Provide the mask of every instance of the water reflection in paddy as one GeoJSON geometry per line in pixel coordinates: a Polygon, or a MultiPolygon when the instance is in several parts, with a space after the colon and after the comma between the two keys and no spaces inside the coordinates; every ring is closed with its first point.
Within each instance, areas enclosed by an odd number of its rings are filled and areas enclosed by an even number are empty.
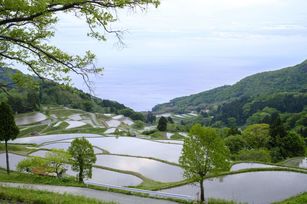
{"type": "MultiPolygon", "coordinates": [[[[101,169],[97,168],[93,168],[92,171],[92,178],[90,179],[86,179],[85,182],[87,181],[92,182],[103,184],[119,186],[134,186],[138,185],[143,182],[142,181],[141,179],[137,177],[132,175],[119,173],[111,171],[101,169]]],[[[66,173],[67,174],[75,177],[77,176],[77,172],[72,171],[70,167],[69,167],[66,173]]]]}
{"type": "MultiPolygon", "coordinates": [[[[12,170],[16,170],[17,164],[26,157],[10,153],[9,154],[9,161],[10,169],[12,170]]],[[[2,153],[4,154],[0,154],[0,167],[7,169],[6,168],[6,154],[2,153]]]]}
{"type": "Polygon", "coordinates": [[[35,113],[26,114],[22,114],[18,116],[17,117],[15,120],[16,124],[19,125],[26,125],[35,123],[43,121],[47,119],[46,115],[43,114],[38,112],[33,112],[35,113]]]}
{"type": "MultiPolygon", "coordinates": [[[[48,149],[52,149],[56,148],[57,149],[61,149],[68,150],[69,146],[70,148],[71,143],[69,142],[55,142],[57,143],[52,143],[40,146],[40,148],[48,149]]],[[[92,148],[94,148],[94,152],[95,154],[102,153],[102,150],[95,147],[92,148]]],[[[38,156],[44,156],[44,154],[42,155],[40,151],[39,151],[35,154],[39,154],[41,155],[36,155],[38,156]]]]}
{"type": "MultiPolygon", "coordinates": [[[[205,196],[213,198],[219,198],[229,200],[234,200],[240,202],[244,202],[256,204],[272,203],[274,201],[278,201],[290,197],[307,190],[307,174],[298,173],[281,171],[268,171],[264,172],[253,172],[230,175],[223,177],[219,177],[205,181],[205,196]]],[[[194,196],[195,198],[199,190],[198,185],[186,185],[184,186],[163,190],[165,192],[194,196]]]]}
{"type": "Polygon", "coordinates": [[[82,137],[102,137],[101,135],[93,134],[83,134],[77,133],[75,134],[59,134],[51,135],[39,136],[20,138],[15,139],[17,140],[12,141],[12,143],[18,143],[35,144],[40,144],[44,143],[49,142],[60,140],[71,139],[82,137]]]}
{"type": "Polygon", "coordinates": [[[271,168],[276,167],[276,166],[264,164],[256,163],[240,163],[236,164],[231,167],[231,171],[236,171],[245,169],[260,168],[271,168]]]}
{"type": "MultiPolygon", "coordinates": [[[[119,173],[105,170],[96,168],[93,168],[92,176],[93,177],[87,181],[89,181],[104,184],[114,185],[121,186],[135,186],[141,183],[142,181],[141,179],[137,177],[132,175],[119,173]]],[[[10,169],[12,170],[16,170],[17,164],[22,160],[26,158],[26,157],[10,153],[9,152],[10,169]]],[[[5,168],[6,168],[6,161],[5,154],[0,154],[0,167],[5,168]]],[[[72,171],[70,166],[67,165],[68,170],[67,173],[68,175],[75,176],[77,175],[77,172],[72,171]]],[[[46,152],[47,151],[39,151],[40,153],[38,154],[42,154],[46,152]]]]}
{"type": "Polygon", "coordinates": [[[182,148],[182,145],[174,144],[169,144],[151,141],[143,139],[136,138],[130,137],[101,137],[99,138],[87,138],[92,144],[96,146],[106,150],[114,154],[122,154],[136,156],[151,157],[172,162],[178,163],[182,148]]]}
{"type": "Polygon", "coordinates": [[[173,182],[183,180],[183,170],[179,167],[175,166],[149,159],[120,156],[108,155],[97,155],[96,165],[108,167],[116,169],[132,171],[137,172],[143,175],[148,178],[159,181],[164,182],[173,182]]]}

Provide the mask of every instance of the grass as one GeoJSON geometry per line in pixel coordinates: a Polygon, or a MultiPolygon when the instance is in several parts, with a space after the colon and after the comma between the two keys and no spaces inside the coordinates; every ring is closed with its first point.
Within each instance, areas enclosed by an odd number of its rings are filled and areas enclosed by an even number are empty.
{"type": "MultiPolygon", "coordinates": [[[[51,127],[50,127],[44,130],[44,132],[45,134],[50,132],[55,131],[62,130],[69,126],[69,124],[67,122],[63,121],[58,121],[61,122],[58,126],[54,127],[55,126],[51,127]]],[[[54,123],[53,125],[55,125],[54,123]]]]}
{"type": "Polygon", "coordinates": [[[3,182],[23,183],[36,184],[56,185],[69,186],[74,186],[83,187],[86,185],[78,183],[73,177],[67,177],[59,179],[49,176],[41,176],[33,174],[28,174],[16,172],[12,171],[9,176],[5,173],[7,172],[2,169],[0,171],[0,181],[3,182]]]}
{"type": "Polygon", "coordinates": [[[166,139],[166,135],[165,137],[166,133],[164,132],[157,131],[149,135],[151,138],[151,139],[162,140],[166,139]]]}
{"type": "Polygon", "coordinates": [[[39,133],[44,130],[44,129],[48,127],[48,125],[46,124],[39,124],[41,125],[36,125],[25,128],[21,130],[18,137],[34,136],[31,134],[35,133],[35,134],[39,133]]]}
{"type": "Polygon", "coordinates": [[[84,114],[85,112],[81,110],[75,109],[66,109],[62,108],[64,109],[49,109],[49,113],[50,115],[54,114],[55,115],[59,118],[66,118],[70,116],[70,115],[77,114],[84,114]]]}
{"type": "MultiPolygon", "coordinates": [[[[23,155],[27,155],[30,152],[34,150],[26,147],[34,147],[33,145],[17,144],[8,144],[8,150],[11,154],[12,153],[23,155]]],[[[5,151],[5,144],[1,143],[0,144],[0,153],[4,153],[5,151]]]]}
{"type": "Polygon", "coordinates": [[[173,133],[175,134],[171,136],[170,139],[175,140],[184,140],[182,139],[186,138],[178,133],[173,133]]]}
{"type": "Polygon", "coordinates": [[[276,204],[302,204],[307,203],[307,192],[300,194],[289,198],[283,201],[273,203],[276,204]]]}
{"type": "Polygon", "coordinates": [[[78,196],[67,194],[63,194],[55,193],[44,191],[28,189],[17,188],[5,187],[1,187],[0,190],[0,201],[1,203],[5,202],[10,203],[18,203],[37,204],[35,203],[44,204],[73,204],[77,203],[88,204],[111,204],[115,202],[104,202],[93,199],[87,198],[82,196],[78,196]]]}
{"type": "Polygon", "coordinates": [[[48,176],[42,176],[31,174],[21,173],[17,172],[13,172],[12,171],[10,175],[7,175],[5,170],[1,168],[0,169],[0,181],[3,182],[19,183],[36,184],[52,185],[61,186],[67,186],[80,187],[87,188],[104,191],[119,193],[143,197],[166,200],[171,200],[180,203],[185,203],[187,204],[191,202],[189,202],[184,200],[167,198],[160,198],[154,197],[144,193],[139,193],[123,190],[97,186],[93,185],[88,185],[77,182],[74,177],[67,177],[59,179],[54,177],[48,176]]]}
{"type": "Polygon", "coordinates": [[[90,125],[86,125],[78,128],[69,129],[57,128],[59,129],[49,131],[49,130],[44,133],[48,134],[71,134],[76,133],[93,134],[103,134],[106,129],[104,128],[95,128],[90,125]]]}

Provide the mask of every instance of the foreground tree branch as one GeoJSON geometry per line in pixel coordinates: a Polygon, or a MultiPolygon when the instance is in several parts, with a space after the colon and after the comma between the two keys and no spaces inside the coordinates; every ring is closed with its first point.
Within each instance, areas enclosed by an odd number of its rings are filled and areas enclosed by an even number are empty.
{"type": "Polygon", "coordinates": [[[45,78],[52,79],[56,82],[70,84],[70,73],[74,73],[81,76],[87,87],[91,90],[91,86],[89,74],[94,73],[94,74],[101,73],[103,69],[95,66],[94,62],[95,56],[92,52],[87,51],[84,56],[72,55],[50,44],[46,41],[54,36],[55,32],[54,27],[58,21],[58,17],[60,13],[72,14],[77,17],[83,17],[79,19],[85,20],[89,27],[89,31],[87,35],[101,41],[107,40],[105,34],[114,34],[122,43],[122,31],[110,29],[110,25],[117,20],[115,16],[117,9],[128,8],[134,9],[139,8],[144,9],[149,5],[159,6],[159,0],[42,0],[38,1],[30,0],[0,0],[0,67],[14,67],[17,63],[25,66],[36,75],[41,78],[45,78]]]}

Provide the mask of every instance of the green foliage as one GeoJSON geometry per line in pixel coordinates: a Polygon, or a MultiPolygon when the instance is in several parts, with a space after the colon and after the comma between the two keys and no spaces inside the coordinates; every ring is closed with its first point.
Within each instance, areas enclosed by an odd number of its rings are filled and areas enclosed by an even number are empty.
{"type": "Polygon", "coordinates": [[[285,129],[280,117],[278,113],[273,113],[271,119],[270,132],[271,138],[269,142],[269,146],[271,149],[272,160],[276,162],[284,159],[288,157],[301,156],[305,155],[305,144],[304,140],[301,136],[294,132],[287,132],[285,129]]]}
{"type": "Polygon", "coordinates": [[[18,136],[19,137],[33,136],[38,134],[43,130],[49,126],[46,124],[40,124],[38,125],[37,125],[25,128],[20,130],[20,132],[18,136]]]}
{"type": "Polygon", "coordinates": [[[17,170],[21,172],[25,172],[42,175],[52,174],[56,174],[57,178],[60,178],[67,169],[66,165],[68,164],[70,160],[70,156],[65,150],[57,149],[52,149],[51,151],[47,152],[44,158],[38,157],[29,157],[25,159],[18,163],[17,168],[17,170]]]}
{"type": "Polygon", "coordinates": [[[167,124],[168,122],[166,118],[162,116],[162,118],[161,116],[158,122],[157,129],[160,131],[166,131],[167,129],[167,124]]]}
{"type": "Polygon", "coordinates": [[[8,175],[10,173],[9,164],[8,146],[7,142],[10,140],[15,140],[19,133],[19,130],[15,123],[14,116],[11,108],[7,103],[3,102],[0,105],[0,141],[4,141],[5,142],[6,156],[6,163],[7,171],[8,175]]]}
{"type": "Polygon", "coordinates": [[[180,133],[174,133],[170,138],[170,139],[175,140],[181,140],[185,138],[184,136],[179,134],[180,133]]]}
{"type": "Polygon", "coordinates": [[[19,130],[15,123],[14,116],[14,115],[10,106],[6,103],[2,102],[0,105],[0,141],[1,141],[15,140],[19,133],[19,130]]]}
{"type": "Polygon", "coordinates": [[[225,143],[226,145],[229,149],[232,154],[236,154],[237,153],[241,150],[246,148],[247,146],[247,142],[243,137],[242,135],[234,135],[230,136],[226,138],[225,139],[225,143]]]}
{"type": "Polygon", "coordinates": [[[3,170],[0,169],[0,180],[3,182],[11,182],[26,183],[54,185],[71,186],[83,186],[83,184],[78,183],[74,178],[70,177],[57,178],[50,176],[44,176],[35,174],[31,174],[18,172],[11,172],[11,174],[9,175],[5,174],[3,170]]]}
{"type": "Polygon", "coordinates": [[[247,143],[248,148],[253,149],[266,148],[270,139],[269,129],[270,129],[268,124],[255,124],[253,125],[247,126],[244,130],[242,134],[243,137],[247,143]]]}
{"type": "Polygon", "coordinates": [[[87,35],[100,41],[106,40],[105,33],[113,33],[119,38],[121,38],[121,33],[110,28],[110,24],[114,23],[117,19],[116,14],[116,9],[144,7],[149,4],[159,6],[159,0],[142,0],[138,1],[120,0],[109,2],[89,0],[90,1],[70,0],[46,0],[34,1],[20,0],[16,1],[2,0],[0,6],[0,38],[1,42],[0,47],[1,52],[0,59],[0,67],[5,67],[13,65],[17,63],[25,66],[36,75],[42,78],[52,78],[54,81],[68,83],[70,82],[70,73],[72,72],[81,75],[87,85],[89,84],[88,74],[99,73],[103,70],[94,66],[95,55],[91,51],[86,51],[84,56],[72,55],[49,43],[49,39],[55,35],[55,27],[59,20],[59,15],[62,13],[74,16],[83,16],[90,29],[87,35]],[[99,32],[101,28],[104,32],[99,32]]]}
{"type": "Polygon", "coordinates": [[[271,158],[270,151],[269,151],[265,149],[252,149],[250,150],[244,149],[240,151],[239,151],[237,155],[236,154],[236,159],[240,161],[250,161],[267,162],[271,162],[271,158]]]}
{"type": "Polygon", "coordinates": [[[46,159],[39,157],[29,157],[19,162],[17,166],[17,170],[21,172],[34,173],[32,174],[44,175],[48,174],[49,170],[48,162],[46,159]]]}
{"type": "Polygon", "coordinates": [[[201,201],[204,201],[204,195],[203,182],[208,173],[215,173],[228,170],[229,169],[229,165],[228,161],[229,157],[229,151],[225,145],[223,140],[220,136],[215,129],[211,128],[203,127],[200,125],[194,125],[191,129],[189,136],[184,139],[182,154],[179,160],[180,164],[184,170],[184,175],[186,178],[195,180],[200,183],[201,201]]]}
{"type": "Polygon", "coordinates": [[[156,115],[155,117],[151,111],[149,111],[148,113],[147,111],[146,118],[146,123],[153,124],[156,120],[156,115]]]}
{"type": "Polygon", "coordinates": [[[84,138],[78,138],[74,139],[71,143],[71,145],[68,150],[70,154],[72,157],[71,161],[72,163],[72,170],[77,171],[78,173],[78,178],[79,182],[83,182],[84,178],[91,178],[92,174],[92,167],[93,165],[96,161],[96,155],[94,154],[94,150],[92,145],[88,140],[83,137],[84,138]]]}
{"type": "Polygon", "coordinates": [[[51,151],[47,152],[45,156],[45,160],[47,160],[48,164],[48,172],[52,173],[56,173],[56,174],[58,178],[62,176],[63,174],[67,169],[66,165],[68,164],[70,160],[70,156],[65,150],[61,149],[51,149],[51,151]]]}
{"type": "Polygon", "coordinates": [[[287,136],[283,138],[281,142],[282,144],[281,148],[283,148],[283,151],[284,157],[289,157],[304,156],[305,154],[305,144],[303,138],[294,132],[290,132],[287,136]]]}
{"type": "Polygon", "coordinates": [[[1,202],[8,203],[24,203],[33,204],[37,203],[44,204],[74,204],[78,203],[91,204],[110,204],[113,202],[104,202],[93,199],[86,198],[82,196],[78,196],[67,194],[63,194],[55,193],[44,191],[29,189],[16,188],[6,187],[1,187],[0,190],[0,198],[1,202]]]}
{"type": "Polygon", "coordinates": [[[173,117],[167,117],[167,119],[168,123],[169,123],[173,124],[174,122],[172,118],[173,117]]]}
{"type": "Polygon", "coordinates": [[[136,112],[129,108],[124,108],[126,109],[123,109],[119,111],[118,110],[118,114],[121,114],[127,117],[130,117],[131,119],[136,121],[137,120],[143,121],[143,122],[145,121],[145,117],[142,113],[136,112]]]}
{"type": "Polygon", "coordinates": [[[305,192],[287,199],[283,201],[273,203],[276,204],[300,204],[307,203],[307,192],[305,192]]]}
{"type": "Polygon", "coordinates": [[[145,123],[142,121],[136,120],[138,121],[134,121],[134,125],[133,123],[132,127],[138,129],[143,129],[145,127],[145,123]]]}
{"type": "MultiPolygon", "coordinates": [[[[34,83],[38,83],[39,89],[33,88],[29,88],[19,87],[17,83],[7,88],[8,95],[4,93],[0,93],[0,101],[8,102],[11,105],[14,112],[22,113],[35,111],[38,110],[41,104],[48,106],[53,105],[61,105],[69,108],[80,109],[86,111],[92,112],[109,113],[113,113],[117,114],[120,110],[129,109],[122,104],[114,101],[100,99],[75,88],[60,85],[54,82],[45,79],[43,83],[36,78],[32,77],[27,80],[31,80],[33,84],[34,83]]],[[[25,77],[29,75],[25,75],[20,72],[16,70],[11,69],[7,69],[2,74],[1,71],[2,81],[0,77],[0,83],[6,84],[13,83],[12,76],[16,73],[25,77]]],[[[143,119],[141,113],[136,113],[130,108],[132,117],[139,118],[143,119]]]]}
{"type": "Polygon", "coordinates": [[[280,70],[269,72],[259,73],[243,79],[232,86],[225,86],[189,96],[173,99],[168,103],[159,105],[153,108],[153,111],[157,113],[172,112],[178,113],[182,112],[185,113],[195,111],[202,113],[203,117],[207,119],[213,116],[211,120],[205,124],[216,127],[221,127],[225,125],[229,127],[236,125],[254,124],[261,123],[270,123],[270,116],[274,110],[283,113],[297,113],[302,112],[307,103],[307,96],[306,92],[307,82],[307,61],[293,67],[285,68],[280,70]]]}

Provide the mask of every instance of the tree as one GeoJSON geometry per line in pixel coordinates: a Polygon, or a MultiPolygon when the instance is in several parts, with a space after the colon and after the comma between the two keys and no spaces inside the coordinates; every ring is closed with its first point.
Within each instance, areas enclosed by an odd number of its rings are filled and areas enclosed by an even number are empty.
{"type": "Polygon", "coordinates": [[[269,151],[266,149],[252,149],[250,150],[246,149],[242,149],[244,150],[239,151],[237,155],[236,154],[236,159],[240,161],[252,161],[267,162],[271,162],[271,156],[270,151],[269,151]]]}
{"type": "MultiPolygon", "coordinates": [[[[104,0],[43,0],[36,1],[17,0],[1,0],[0,9],[0,67],[5,67],[17,63],[25,66],[39,77],[43,79],[46,78],[51,78],[55,81],[60,82],[69,82],[70,78],[68,73],[73,72],[83,77],[84,82],[89,86],[88,73],[99,73],[103,70],[94,66],[95,55],[89,51],[86,52],[85,56],[71,55],[65,52],[57,47],[50,44],[48,40],[55,35],[55,26],[59,19],[59,13],[71,14],[86,21],[89,27],[89,31],[88,36],[92,37],[100,41],[106,40],[106,34],[115,34],[121,42],[122,33],[116,30],[112,30],[110,24],[117,21],[116,10],[124,8],[145,8],[148,4],[159,5],[159,0],[139,0],[135,1],[127,0],[112,0],[108,1],[104,0]],[[101,28],[103,32],[98,32],[101,28]]],[[[3,88],[2,83],[0,88],[3,88]]]]}
{"type": "Polygon", "coordinates": [[[284,158],[289,157],[304,156],[305,152],[305,144],[304,140],[301,136],[294,132],[289,132],[287,136],[282,139],[282,151],[284,158]]]}
{"type": "Polygon", "coordinates": [[[160,120],[159,118],[157,129],[160,131],[166,131],[167,129],[167,122],[168,122],[166,118],[162,116],[161,118],[160,116],[160,120]]]}
{"type": "Polygon", "coordinates": [[[174,123],[174,122],[172,118],[172,117],[169,116],[167,119],[167,121],[172,124],[174,123]]]}
{"type": "Polygon", "coordinates": [[[15,123],[14,116],[11,107],[6,103],[2,102],[0,105],[0,141],[5,141],[6,159],[7,173],[10,174],[9,163],[8,144],[7,145],[8,140],[12,140],[16,139],[19,133],[19,130],[15,123]]]}
{"type": "Polygon", "coordinates": [[[232,154],[236,154],[237,153],[241,150],[247,147],[247,143],[245,139],[244,139],[242,135],[234,135],[230,136],[226,138],[225,139],[225,143],[226,145],[229,149],[232,154]]]}
{"type": "Polygon", "coordinates": [[[57,178],[60,178],[67,169],[67,164],[68,164],[70,160],[70,156],[65,150],[61,149],[52,149],[46,153],[44,158],[42,157],[29,157],[25,159],[18,163],[17,168],[20,171],[30,172],[32,173],[44,175],[49,174],[56,174],[57,178]]]}
{"type": "Polygon", "coordinates": [[[281,146],[280,145],[281,139],[285,137],[287,134],[287,133],[284,127],[279,114],[275,112],[271,115],[271,121],[270,128],[269,132],[271,137],[269,142],[269,146],[272,148],[281,146]]]}
{"type": "Polygon", "coordinates": [[[150,123],[151,124],[155,122],[156,120],[156,115],[155,117],[151,111],[148,111],[147,114],[146,119],[146,123],[150,123]]]}
{"type": "Polygon", "coordinates": [[[68,164],[70,159],[70,155],[65,150],[61,149],[52,149],[52,150],[46,153],[45,158],[47,160],[48,164],[48,172],[51,173],[55,173],[59,179],[67,169],[67,164],[68,164]]]}
{"type": "Polygon", "coordinates": [[[132,125],[133,128],[138,129],[143,129],[145,127],[145,123],[141,121],[138,120],[133,122],[135,123],[132,125]]]}
{"type": "Polygon", "coordinates": [[[200,125],[195,125],[191,128],[189,136],[185,138],[182,151],[182,154],[179,160],[180,164],[184,170],[184,175],[186,178],[195,180],[199,182],[200,186],[200,198],[202,202],[205,200],[204,195],[204,180],[208,173],[214,173],[227,170],[229,169],[229,165],[228,161],[229,155],[229,151],[225,145],[222,138],[218,135],[216,130],[212,128],[203,127],[200,125]]]}
{"type": "Polygon", "coordinates": [[[44,175],[48,174],[49,170],[48,161],[45,159],[44,158],[35,156],[36,157],[29,157],[19,162],[17,166],[17,170],[21,172],[33,173],[34,174],[44,175]]]}
{"type": "Polygon", "coordinates": [[[71,159],[72,165],[72,170],[74,171],[78,171],[78,182],[83,183],[84,178],[91,178],[92,174],[92,167],[93,165],[96,161],[96,155],[94,154],[94,150],[92,145],[88,140],[83,137],[84,138],[78,138],[74,139],[71,143],[71,145],[68,150],[72,157],[71,159]]]}
{"type": "Polygon", "coordinates": [[[252,149],[266,148],[270,139],[269,129],[270,129],[268,124],[252,124],[254,125],[250,125],[245,128],[242,134],[243,137],[246,141],[249,148],[252,149]]]}

